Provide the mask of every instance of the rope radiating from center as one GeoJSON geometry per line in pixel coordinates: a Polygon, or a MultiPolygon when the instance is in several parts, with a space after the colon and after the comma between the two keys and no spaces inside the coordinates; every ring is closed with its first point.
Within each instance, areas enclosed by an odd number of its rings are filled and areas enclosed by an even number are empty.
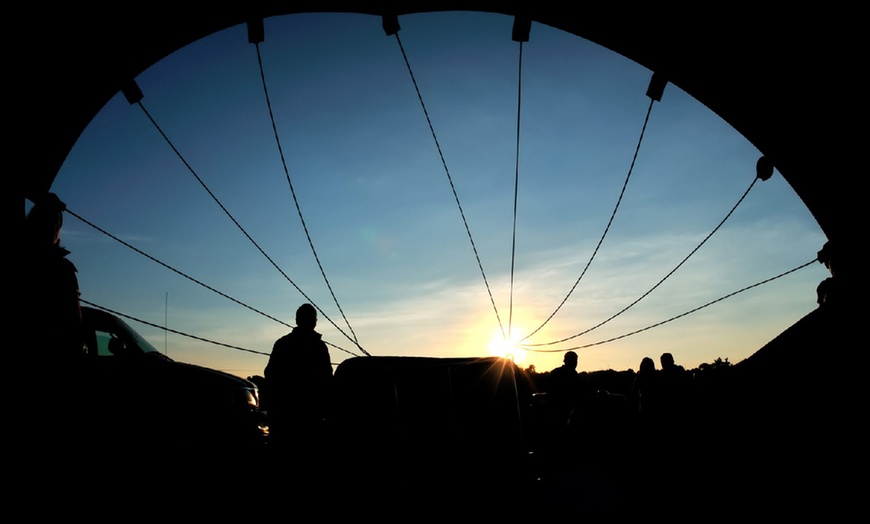
{"type": "Polygon", "coordinates": [[[502,334],[503,338],[507,338],[504,326],[501,319],[477,249],[469,226],[463,210],[453,181],[451,176],[424,101],[407,56],[397,31],[395,36],[417,95],[420,102],[428,125],[433,138],[457,205],[469,240],[486,288],[502,334]]]}
{"type": "MultiPolygon", "coordinates": [[[[126,314],[102,306],[88,301],[84,299],[80,299],[81,303],[107,312],[120,317],[135,321],[142,324],[168,332],[196,340],[232,349],[269,357],[270,353],[245,348],[224,343],[201,337],[184,332],[176,330],[163,326],[126,314]]],[[[357,356],[345,349],[332,345],[334,347],[355,356],[357,356]]]]}
{"type": "Polygon", "coordinates": [[[80,299],[81,303],[107,312],[117,316],[138,322],[152,327],[183,336],[197,340],[237,350],[265,356],[269,356],[269,353],[248,349],[223,343],[193,335],[153,323],[122,313],[91,302],[84,299],[80,299]]]}
{"type": "MultiPolygon", "coordinates": [[[[358,341],[357,337],[334,292],[320,260],[314,245],[301,209],[289,171],[279,136],[266,81],[259,43],[255,43],[257,57],[262,85],[273,131],[282,165],[301,224],[314,257],[325,283],[332,297],[335,304],[343,318],[353,338],[354,343],[358,341]]],[[[319,311],[321,309],[315,305],[319,311]]]]}
{"type": "Polygon", "coordinates": [[[508,336],[507,342],[511,342],[512,334],[513,299],[515,268],[516,236],[518,192],[519,174],[520,138],[521,122],[522,80],[522,59],[523,43],[521,40],[519,44],[517,102],[516,150],[515,167],[515,179],[513,209],[513,220],[511,258],[510,289],[508,336]]]}
{"type": "MultiPolygon", "coordinates": [[[[741,293],[783,277],[787,275],[814,264],[819,261],[817,258],[802,264],[792,269],[732,292],[712,301],[706,303],[683,313],[634,331],[608,339],[596,342],[570,348],[552,349],[547,350],[534,348],[533,345],[521,345],[522,348],[531,352],[563,352],[573,350],[583,349],[619,340],[660,326],[686,316],[741,293]]],[[[570,337],[562,341],[568,340],[574,337],[570,337]]]]}
{"type": "MultiPolygon", "coordinates": [[[[141,102],[136,102],[166,142],[179,158],[188,170],[211,197],[243,234],[288,282],[296,288],[309,302],[314,303],[312,299],[288,276],[260,246],[241,225],[226,208],[214,194],[181,154],[169,138],[160,127],[141,102]]],[[[358,342],[348,335],[328,316],[324,312],[323,316],[343,335],[357,346],[357,348],[367,355],[369,355],[364,348],[362,348],[358,342]]]]}
{"type": "Polygon", "coordinates": [[[618,198],[607,224],[593,252],[581,273],[578,277],[569,291],[560,303],[544,322],[520,341],[521,342],[527,340],[543,328],[559,311],[573,293],[590,266],[606,236],[612,224],[623,197],[630,178],[632,174],[643,139],[649,119],[655,100],[651,99],[642,128],[629,169],[618,198]]]}
{"type": "Polygon", "coordinates": [[[638,303],[652,292],[679,269],[688,259],[716,233],[746,197],[759,179],[755,177],[747,189],[727,214],[711,232],[687,255],[672,269],[651,288],[631,303],[607,319],[581,332],[566,338],[556,341],[538,344],[529,344],[529,346],[540,346],[557,344],[583,335],[605,324],[625,312],[638,303]]]}
{"type": "Polygon", "coordinates": [[[123,240],[79,215],[67,208],[66,207],[65,211],[85,224],[138,253],[152,261],[199,285],[250,310],[287,327],[292,327],[291,325],[277,318],[267,314],[244,303],[226,294],[207,284],[176,269],[123,240]]]}
{"type": "MultiPolygon", "coordinates": [[[[85,224],[141,255],[200,286],[213,292],[253,312],[290,328],[294,327],[290,324],[253,307],[197,279],[171,266],[125,241],[74,212],[67,207],[65,212],[76,218],[85,224]]],[[[358,356],[348,350],[329,342],[323,341],[327,344],[353,356],[358,356]]],[[[130,318],[128,315],[124,315],[108,309],[102,306],[96,306],[116,314],[130,318]]],[[[140,322],[148,324],[147,322],[137,319],[133,319],[140,322]]],[[[191,335],[184,335],[193,338],[198,338],[191,335]]],[[[224,345],[220,343],[214,342],[215,344],[224,345]]]]}

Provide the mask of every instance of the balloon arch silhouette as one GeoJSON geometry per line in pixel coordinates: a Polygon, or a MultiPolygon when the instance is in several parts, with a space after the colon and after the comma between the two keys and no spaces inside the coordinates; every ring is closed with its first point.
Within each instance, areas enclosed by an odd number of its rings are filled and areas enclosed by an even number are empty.
{"type": "MultiPolygon", "coordinates": [[[[220,3],[180,10],[178,2],[155,0],[123,10],[112,4],[84,8],[78,3],[64,3],[48,7],[39,3],[17,3],[7,14],[14,27],[8,30],[13,42],[6,71],[10,102],[17,109],[9,112],[8,173],[1,198],[7,237],[15,240],[21,229],[24,205],[47,191],[79,136],[108,101],[154,63],[193,42],[230,27],[273,16],[313,12],[347,12],[380,16],[388,24],[406,14],[442,11],[478,11],[516,17],[517,24],[540,23],[577,35],[633,60],[686,92],[731,125],[761,152],[790,184],[830,240],[836,240],[844,257],[856,261],[860,248],[856,212],[865,190],[856,188],[854,173],[860,173],[856,127],[849,123],[850,115],[857,115],[860,66],[864,59],[850,39],[863,35],[861,15],[810,9],[791,11],[785,24],[780,11],[717,5],[686,12],[658,4],[631,11],[622,3],[591,5],[536,3],[510,3],[423,1],[364,2],[300,0],[220,3]]],[[[769,479],[774,483],[787,482],[802,502],[835,500],[816,492],[821,483],[833,482],[824,494],[843,489],[837,505],[824,505],[824,511],[843,511],[856,501],[846,470],[862,431],[856,429],[862,395],[852,395],[861,380],[829,379],[812,392],[813,412],[794,411],[795,424],[778,431],[769,421],[766,428],[773,431],[763,451],[774,453],[784,467],[795,463],[782,438],[802,453],[800,474],[790,480],[786,469],[769,479]]],[[[818,371],[817,348],[825,345],[824,359],[846,357],[856,330],[852,324],[832,342],[821,329],[798,321],[781,341],[790,348],[801,347],[803,359],[793,356],[790,372],[818,371]]],[[[775,367],[790,395],[799,390],[801,378],[775,367]]],[[[802,511],[783,495],[778,511],[802,511]]],[[[843,372],[855,374],[864,369],[842,361],[843,372]]],[[[742,442],[744,452],[754,451],[755,443],[742,442]]],[[[763,484],[758,491],[766,496],[774,490],[763,484]]],[[[765,422],[766,410],[755,421],[765,422]]],[[[763,436],[753,427],[755,438],[763,436]]]]}
{"type": "MultiPolygon", "coordinates": [[[[32,199],[47,191],[78,137],[107,102],[145,70],[174,51],[215,32],[250,21],[286,14],[313,12],[348,12],[381,16],[387,23],[406,14],[440,11],[472,11],[496,13],[515,17],[519,25],[531,22],[545,24],[595,42],[642,65],[688,93],[734,127],[770,161],[794,189],[829,238],[837,238],[850,247],[857,194],[847,174],[857,170],[857,139],[842,119],[854,111],[855,91],[861,83],[848,80],[857,74],[849,59],[858,49],[821,32],[836,15],[819,12],[794,13],[789,24],[782,24],[777,14],[736,8],[718,12],[715,17],[660,8],[626,12],[622,8],[596,5],[579,10],[539,3],[503,8],[484,1],[453,2],[433,1],[356,2],[316,0],[228,3],[180,11],[175,3],[158,0],[135,12],[122,14],[105,8],[53,7],[50,13],[28,12],[29,7],[17,8],[20,19],[37,21],[27,45],[13,61],[11,94],[22,111],[14,112],[10,129],[14,129],[11,165],[22,166],[8,181],[13,190],[4,193],[5,208],[12,224],[20,220],[24,197],[32,199]]],[[[841,17],[836,17],[839,34],[849,34],[841,17]]]]}

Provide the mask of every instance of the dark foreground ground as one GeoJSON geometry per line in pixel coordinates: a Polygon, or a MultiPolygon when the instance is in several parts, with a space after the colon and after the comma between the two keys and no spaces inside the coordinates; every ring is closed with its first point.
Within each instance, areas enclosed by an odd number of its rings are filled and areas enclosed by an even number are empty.
{"type": "MultiPolygon", "coordinates": [[[[725,380],[695,394],[689,411],[666,424],[643,423],[612,404],[586,413],[559,435],[549,432],[527,412],[522,427],[505,426],[478,413],[464,413],[462,424],[426,424],[426,418],[411,419],[416,426],[360,417],[354,424],[334,425],[321,439],[283,452],[271,445],[239,447],[194,441],[182,446],[170,438],[137,439],[120,428],[93,438],[74,416],[53,426],[42,424],[51,416],[33,417],[8,447],[7,496],[31,515],[100,518],[132,517],[253,519],[283,515],[311,520],[319,517],[370,518],[410,522],[435,519],[503,521],[567,518],[618,522],[643,518],[715,521],[755,518],[843,521],[860,508],[866,459],[865,394],[854,346],[844,344],[847,331],[818,330],[818,322],[830,328],[830,320],[811,315],[734,369],[725,380]]],[[[365,411],[366,400],[359,397],[348,413],[365,411]]],[[[456,417],[429,409],[426,417],[456,417]]]]}

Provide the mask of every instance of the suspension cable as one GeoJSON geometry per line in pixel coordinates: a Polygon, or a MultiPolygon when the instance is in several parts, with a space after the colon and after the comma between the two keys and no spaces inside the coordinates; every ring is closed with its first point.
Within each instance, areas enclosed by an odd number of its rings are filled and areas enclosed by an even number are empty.
{"type": "MultiPolygon", "coordinates": [[[[570,348],[554,349],[537,349],[532,345],[517,345],[521,348],[531,352],[562,352],[583,349],[615,341],[655,328],[693,313],[745,291],[770,282],[814,264],[819,260],[815,257],[814,259],[775,276],[745,287],[676,316],[670,318],[637,330],[615,337],[597,342],[570,348]]],[[[570,337],[562,341],[568,340],[574,337],[570,337]]]]}
{"type": "Polygon", "coordinates": [[[90,302],[80,298],[81,303],[94,307],[113,314],[122,317],[156,328],[169,332],[197,340],[202,341],[221,346],[246,352],[267,356],[269,356],[269,353],[247,349],[211,340],[175,330],[128,315],[110,309],[90,302]]]}
{"type": "Polygon", "coordinates": [[[560,303],[544,322],[521,340],[520,342],[527,340],[543,328],[559,311],[573,293],[590,266],[605,238],[612,224],[623,197],[630,178],[632,174],[653,106],[656,100],[651,99],[642,128],[629,169],[616,203],[606,226],[593,252],[581,273],[578,277],[569,291],[560,303]]]}
{"type": "MultiPolygon", "coordinates": [[[[292,329],[293,326],[281,320],[240,301],[195,278],[188,275],[137,248],[89,221],[72,211],[67,207],[65,211],[87,225],[154,262],[195,283],[229,300],[258,314],[283,325],[292,329]]],[[[326,343],[335,348],[355,356],[352,352],[334,344],[327,342],[326,343]]],[[[107,309],[101,306],[95,306],[120,315],[126,316],[107,309]]],[[[145,323],[145,322],[135,318],[135,320],[145,323]]]]}
{"type": "Polygon", "coordinates": [[[470,243],[479,268],[501,331],[503,338],[507,339],[504,327],[497,308],[483,267],[474,241],[454,184],[447,165],[418,85],[415,78],[406,53],[400,39],[397,30],[395,36],[409,73],[433,138],[457,205],[470,243]]]}
{"type": "Polygon", "coordinates": [[[325,283],[332,297],[335,304],[343,318],[352,336],[355,343],[358,342],[357,336],[350,324],[334,292],[315,248],[304,218],[301,209],[290,175],[278,132],[276,123],[268,91],[260,49],[259,42],[254,42],[256,50],[260,76],[274,136],[283,168],[301,224],[314,257],[325,283]]]}
{"type": "Polygon", "coordinates": [[[513,222],[511,256],[510,293],[508,330],[508,337],[507,341],[510,342],[512,334],[513,299],[515,268],[516,234],[518,193],[519,171],[520,137],[520,130],[522,91],[522,61],[523,41],[519,40],[519,53],[517,99],[517,118],[516,141],[515,176],[514,196],[513,207],[513,222]]]}
{"type": "Polygon", "coordinates": [[[757,175],[742,195],[726,215],[713,230],[672,269],[651,288],[631,303],[610,317],[594,326],[572,336],[558,341],[540,344],[531,344],[535,346],[550,345],[560,343],[583,335],[607,323],[623,313],[638,303],[646,297],[662,284],[667,279],[671,276],[715,234],[732,214],[749,193],[759,179],[757,175]]]}
{"type": "MultiPolygon", "coordinates": [[[[289,277],[259,245],[241,225],[226,208],[208,187],[186,160],[150,114],[142,103],[140,95],[139,100],[134,100],[130,103],[136,103],[142,110],[152,124],[189,171],[217,204],[244,235],[277,270],[292,285],[313,305],[314,301],[289,277]]],[[[330,317],[321,311],[322,315],[343,335],[357,346],[364,354],[369,355],[366,351],[358,342],[348,335],[339,327],[335,323],[330,317]]],[[[131,95],[127,94],[128,99],[131,99],[131,95]]]]}
{"type": "Polygon", "coordinates": [[[187,279],[254,312],[288,327],[292,327],[291,325],[281,320],[271,316],[244,303],[192,277],[174,268],[150,255],[135,247],[84,218],[67,208],[66,210],[69,214],[112,239],[166,268],[187,279]]]}
{"type": "MultiPolygon", "coordinates": [[[[224,343],[215,341],[176,330],[137,318],[96,304],[80,298],[81,303],[94,307],[112,314],[138,322],[155,328],[193,339],[224,347],[250,353],[266,356],[270,356],[270,353],[253,350],[231,345],[224,343]]],[[[336,346],[333,346],[352,355],[357,356],[352,353],[336,346]]]]}

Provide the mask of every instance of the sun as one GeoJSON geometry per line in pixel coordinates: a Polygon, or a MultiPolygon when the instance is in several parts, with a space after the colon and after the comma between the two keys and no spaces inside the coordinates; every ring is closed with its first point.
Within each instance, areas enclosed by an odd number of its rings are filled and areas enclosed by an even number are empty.
{"type": "Polygon", "coordinates": [[[522,364],[525,360],[527,351],[521,347],[517,343],[523,339],[524,333],[520,330],[514,327],[511,331],[510,339],[505,338],[501,329],[496,328],[492,333],[488,347],[490,355],[509,359],[518,364],[522,364]]]}

